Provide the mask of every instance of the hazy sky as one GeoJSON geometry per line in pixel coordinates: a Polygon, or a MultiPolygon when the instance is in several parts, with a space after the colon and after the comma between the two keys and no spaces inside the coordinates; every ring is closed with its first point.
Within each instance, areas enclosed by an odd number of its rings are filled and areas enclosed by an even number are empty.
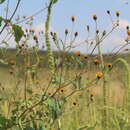
{"type": "MultiPolygon", "coordinates": [[[[110,21],[106,12],[106,10],[110,10],[112,13],[113,19],[115,19],[115,12],[116,10],[120,10],[121,14],[120,21],[121,26],[119,30],[112,34],[103,44],[103,51],[105,52],[112,49],[113,47],[118,45],[118,44],[122,43],[123,39],[126,36],[124,28],[128,23],[130,26],[130,5],[129,0],[59,0],[57,4],[54,6],[53,10],[51,26],[52,30],[53,30],[58,33],[60,37],[63,37],[64,32],[65,28],[71,28],[71,24],[70,17],[72,16],[76,16],[76,21],[75,28],[74,30],[79,32],[79,38],[76,40],[79,41],[86,38],[86,25],[90,25],[91,30],[95,29],[94,28],[94,22],[91,15],[95,13],[96,13],[98,17],[98,21],[99,29],[104,30],[104,29],[108,29],[109,31],[110,25],[110,21]]],[[[46,4],[48,0],[22,0],[22,2],[19,9],[17,13],[21,15],[31,15],[40,9],[45,7],[45,2],[46,4]]],[[[38,28],[36,29],[41,29],[44,24],[45,21],[46,11],[45,11],[33,19],[35,19],[35,21],[33,27],[38,28]]],[[[10,0],[10,12],[14,9],[17,0],[10,0]]],[[[0,15],[4,16],[3,10],[6,4],[7,3],[0,5],[0,15]]],[[[85,47],[81,47],[77,49],[81,49],[84,53],[86,51],[85,47]]]]}

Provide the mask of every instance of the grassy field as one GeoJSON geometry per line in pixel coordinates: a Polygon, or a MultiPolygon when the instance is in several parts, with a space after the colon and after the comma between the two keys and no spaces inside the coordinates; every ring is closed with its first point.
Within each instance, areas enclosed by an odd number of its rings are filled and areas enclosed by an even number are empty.
{"type": "MultiPolygon", "coordinates": [[[[97,14],[91,14],[95,26],[86,25],[85,37],[83,41],[78,40],[79,32],[75,32],[75,23],[77,19],[74,15],[70,17],[71,27],[64,30],[63,38],[60,38],[56,32],[50,32],[51,25],[51,18],[53,6],[59,1],[57,0],[50,0],[45,4],[46,14],[45,20],[43,21],[44,25],[44,30],[37,31],[33,28],[33,18],[44,10],[44,8],[31,16],[19,16],[14,21],[14,17],[22,0],[18,0],[16,7],[10,18],[8,18],[8,12],[10,12],[10,1],[8,0],[6,4],[7,9],[5,9],[6,17],[0,16],[0,36],[3,36],[1,43],[6,48],[0,48],[0,130],[130,130],[130,59],[129,61],[130,54],[125,52],[129,52],[129,48],[125,48],[130,44],[130,30],[129,26],[126,26],[126,32],[124,36],[123,43],[117,47],[110,50],[115,53],[102,54],[102,44],[115,30],[120,28],[120,11],[116,10],[114,14],[109,10],[105,11],[110,20],[110,24],[105,27],[109,30],[100,28],[97,14]],[[13,42],[15,46],[15,49],[8,49],[9,45],[13,42]],[[87,50],[85,55],[80,51],[81,47],[87,50]],[[54,52],[54,47],[58,50],[54,52]],[[21,26],[25,24],[26,28],[21,26]],[[6,34],[5,37],[1,33],[6,34]],[[75,52],[70,52],[75,50],[75,52]]],[[[7,0],[0,0],[0,4],[2,4],[7,0]]]]}
{"type": "MultiPolygon", "coordinates": [[[[0,81],[0,98],[1,108],[0,106],[1,119],[10,119],[17,115],[19,117],[23,111],[34,105],[45,92],[48,96],[57,101],[61,103],[60,108],[52,101],[46,101],[41,105],[29,111],[22,119],[23,126],[21,127],[18,121],[18,126],[12,125],[14,126],[9,129],[13,130],[17,130],[21,129],[28,130],[32,129],[37,130],[51,129],[52,130],[103,130],[107,129],[112,130],[130,130],[129,120],[130,116],[129,115],[130,112],[128,108],[129,101],[127,98],[127,90],[128,92],[126,77],[127,79],[125,68],[123,68],[122,64],[114,65],[109,72],[107,76],[106,90],[106,98],[107,106],[103,106],[103,101],[104,97],[103,92],[103,79],[96,79],[96,74],[100,69],[100,65],[95,65],[94,61],[97,56],[87,57],[91,59],[87,59],[82,56],[78,57],[72,53],[66,53],[66,59],[68,59],[67,57],[69,54],[69,58],[74,57],[73,63],[66,67],[62,70],[62,79],[58,77],[61,76],[60,68],[56,73],[57,75],[55,80],[54,78],[49,89],[48,86],[52,76],[47,65],[45,52],[39,52],[40,62],[34,77],[31,72],[32,71],[28,71],[26,76],[24,70],[25,65],[24,62],[24,57],[14,55],[17,54],[16,50],[8,50],[1,58],[5,62],[1,62],[0,81]],[[106,107],[107,113],[107,127],[103,126],[105,120],[103,115],[104,107],[106,107]],[[56,90],[60,83],[59,91],[52,97],[56,90]],[[38,118],[37,121],[32,123],[32,119],[36,120],[34,119],[38,118]],[[39,128],[39,124],[42,120],[42,127],[39,128]],[[17,112],[13,115],[12,114],[13,110],[17,112]],[[25,85],[26,87],[26,96],[25,93],[25,85]],[[39,112],[41,114],[35,114],[39,112]],[[27,121],[29,123],[23,123],[27,121]],[[27,116],[27,119],[24,117],[27,116]]],[[[105,64],[109,62],[113,62],[116,57],[112,56],[104,56],[105,64]]],[[[36,59],[30,54],[30,64],[35,63],[36,59]]],[[[128,62],[129,54],[124,54],[118,57],[124,57],[128,62]]],[[[61,53],[55,52],[55,57],[61,53]]],[[[1,130],[5,130],[4,126],[1,130]]],[[[8,121],[5,123],[9,123],[8,121]]]]}

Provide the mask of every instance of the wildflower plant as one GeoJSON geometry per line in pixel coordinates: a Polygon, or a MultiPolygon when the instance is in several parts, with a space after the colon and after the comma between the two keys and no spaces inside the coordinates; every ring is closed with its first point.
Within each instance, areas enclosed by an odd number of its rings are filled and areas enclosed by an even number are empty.
{"type": "MultiPolygon", "coordinates": [[[[101,45],[106,38],[120,25],[120,11],[115,11],[116,19],[112,19],[112,15],[111,11],[107,10],[107,14],[111,21],[112,27],[109,31],[105,30],[101,31],[98,24],[99,18],[97,14],[91,15],[95,25],[94,36],[91,40],[89,35],[91,28],[89,25],[86,26],[88,35],[82,43],[76,44],[75,43],[79,35],[79,31],[75,31],[75,26],[77,17],[73,16],[69,17],[72,24],[72,28],[63,30],[64,35],[63,39],[59,37],[57,33],[50,30],[51,15],[53,15],[53,5],[54,7],[59,0],[49,0],[47,6],[43,9],[41,11],[47,10],[47,14],[45,22],[45,30],[38,33],[32,28],[34,17],[37,13],[31,16],[17,17],[15,22],[12,20],[20,4],[21,0],[18,0],[15,10],[10,18],[8,18],[8,11],[6,11],[6,18],[0,17],[0,36],[4,30],[7,30],[7,35],[5,40],[0,41],[7,46],[1,50],[0,53],[2,56],[0,60],[1,64],[8,68],[9,75],[15,82],[10,88],[6,88],[0,83],[0,129],[12,129],[25,130],[34,129],[38,130],[47,129],[67,129],[92,129],[90,130],[99,129],[107,130],[113,128],[117,129],[130,128],[130,121],[128,116],[130,104],[129,105],[130,88],[129,84],[130,72],[129,64],[123,58],[119,58],[114,61],[114,60],[107,61],[102,51],[101,45]],[[125,105],[120,107],[116,104],[110,103],[109,82],[111,79],[110,75],[114,72],[115,66],[118,62],[122,62],[126,71],[126,86],[125,90],[126,94],[125,99],[125,105]],[[13,59],[9,59],[7,55],[8,49],[8,38],[12,37],[13,35],[16,43],[16,52],[13,59]],[[87,43],[89,51],[83,54],[79,49],[73,53],[69,52],[84,43],[87,43]],[[98,98],[98,93],[93,91],[98,84],[101,90],[102,96],[98,98]],[[41,46],[45,46],[46,50],[42,51],[40,55],[40,41],[45,41],[41,46]],[[26,22],[27,28],[23,28],[19,23],[26,22]],[[52,48],[51,44],[54,44],[58,51],[54,52],[52,48]],[[94,53],[97,48],[98,54],[94,57],[94,53]],[[39,76],[43,69],[44,76],[39,76]],[[46,71],[43,65],[46,64],[46,71]]],[[[112,57],[116,58],[120,51],[129,44],[129,34],[130,36],[129,26],[126,26],[126,32],[127,36],[125,45],[121,46],[117,52],[112,55],[112,57]]],[[[1,0],[0,4],[4,3],[7,0],[1,0]]],[[[7,2],[7,8],[8,6],[8,0],[7,2]]]]}

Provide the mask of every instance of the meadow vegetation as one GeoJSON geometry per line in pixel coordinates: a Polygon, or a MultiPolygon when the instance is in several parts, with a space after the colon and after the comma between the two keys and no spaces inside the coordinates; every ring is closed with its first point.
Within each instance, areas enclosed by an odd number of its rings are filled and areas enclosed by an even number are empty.
{"type": "MultiPolygon", "coordinates": [[[[130,130],[130,66],[129,53],[120,53],[125,51],[127,52],[130,50],[125,48],[128,44],[129,46],[130,34],[129,26],[126,27],[126,38],[124,38],[126,43],[120,47],[117,52],[103,54],[102,51],[101,45],[106,38],[116,29],[120,26],[120,11],[116,11],[115,14],[116,18],[112,19],[111,11],[107,10],[106,13],[110,19],[111,23],[111,27],[110,30],[103,30],[102,32],[98,26],[98,16],[95,14],[91,15],[94,22],[95,30],[93,29],[94,37],[91,41],[88,36],[86,40],[78,45],[87,43],[89,49],[89,53],[84,54],[79,50],[73,52],[72,50],[76,47],[75,42],[78,37],[78,32],[74,32],[74,25],[77,17],[71,16],[70,21],[72,24],[72,29],[65,29],[64,33],[65,39],[60,39],[56,32],[50,32],[50,26],[51,16],[53,13],[53,6],[56,6],[57,0],[48,0],[48,3],[45,8],[47,10],[47,14],[45,24],[45,31],[42,31],[37,34],[35,29],[31,28],[34,16],[16,19],[16,21],[12,20],[16,12],[20,5],[21,0],[18,0],[16,7],[10,18],[6,17],[7,18],[0,17],[0,35],[5,31],[7,31],[7,36],[0,43],[6,46],[0,49],[0,130],[130,130]],[[15,49],[8,49],[9,40],[13,35],[16,45],[15,49]],[[27,21],[28,28],[23,28],[19,23],[27,21]],[[58,51],[53,51],[51,45],[54,44],[58,51]],[[42,46],[43,48],[40,47],[40,41],[44,42],[42,46]],[[94,54],[95,50],[97,50],[98,54],[94,54]],[[32,46],[29,42],[33,42],[32,46]]],[[[89,25],[86,26],[87,34],[89,34],[91,29],[89,25]]],[[[0,0],[0,7],[5,2],[9,0],[0,0]]]]}

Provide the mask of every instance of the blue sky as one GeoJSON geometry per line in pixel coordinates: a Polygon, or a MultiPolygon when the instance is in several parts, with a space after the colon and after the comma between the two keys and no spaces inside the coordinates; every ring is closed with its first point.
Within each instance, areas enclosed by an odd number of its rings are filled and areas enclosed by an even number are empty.
{"type": "MultiPolygon", "coordinates": [[[[106,12],[106,10],[110,10],[112,13],[113,18],[117,18],[115,16],[115,11],[120,9],[121,15],[120,19],[122,23],[122,27],[112,35],[112,38],[109,38],[111,42],[111,44],[108,43],[108,39],[104,44],[103,51],[105,52],[109,50],[115,46],[119,44],[114,42],[121,42],[121,39],[124,38],[125,34],[124,28],[128,23],[129,25],[130,17],[129,13],[130,11],[130,3],[126,3],[130,1],[128,0],[59,0],[57,4],[55,5],[53,9],[52,20],[51,25],[52,29],[58,33],[60,37],[63,37],[63,35],[65,28],[71,28],[71,23],[70,19],[71,15],[76,17],[76,21],[75,28],[74,30],[79,32],[79,38],[80,40],[85,38],[86,34],[86,25],[90,25],[93,31],[94,26],[94,22],[91,15],[95,13],[96,13],[98,17],[98,21],[99,29],[107,29],[110,25],[110,21],[106,12]]],[[[46,4],[48,0],[22,0],[22,2],[18,11],[17,14],[24,15],[31,15],[40,9],[45,7],[45,2],[46,4]]],[[[44,12],[34,18],[34,23],[33,27],[35,27],[43,25],[45,21],[46,11],[44,11],[44,12]]],[[[17,0],[10,0],[10,12],[14,9],[17,0]]],[[[0,6],[0,15],[4,15],[3,11],[2,11],[6,5],[6,3],[1,5],[0,6]]],[[[83,47],[79,48],[83,51],[85,51],[83,47]]]]}

